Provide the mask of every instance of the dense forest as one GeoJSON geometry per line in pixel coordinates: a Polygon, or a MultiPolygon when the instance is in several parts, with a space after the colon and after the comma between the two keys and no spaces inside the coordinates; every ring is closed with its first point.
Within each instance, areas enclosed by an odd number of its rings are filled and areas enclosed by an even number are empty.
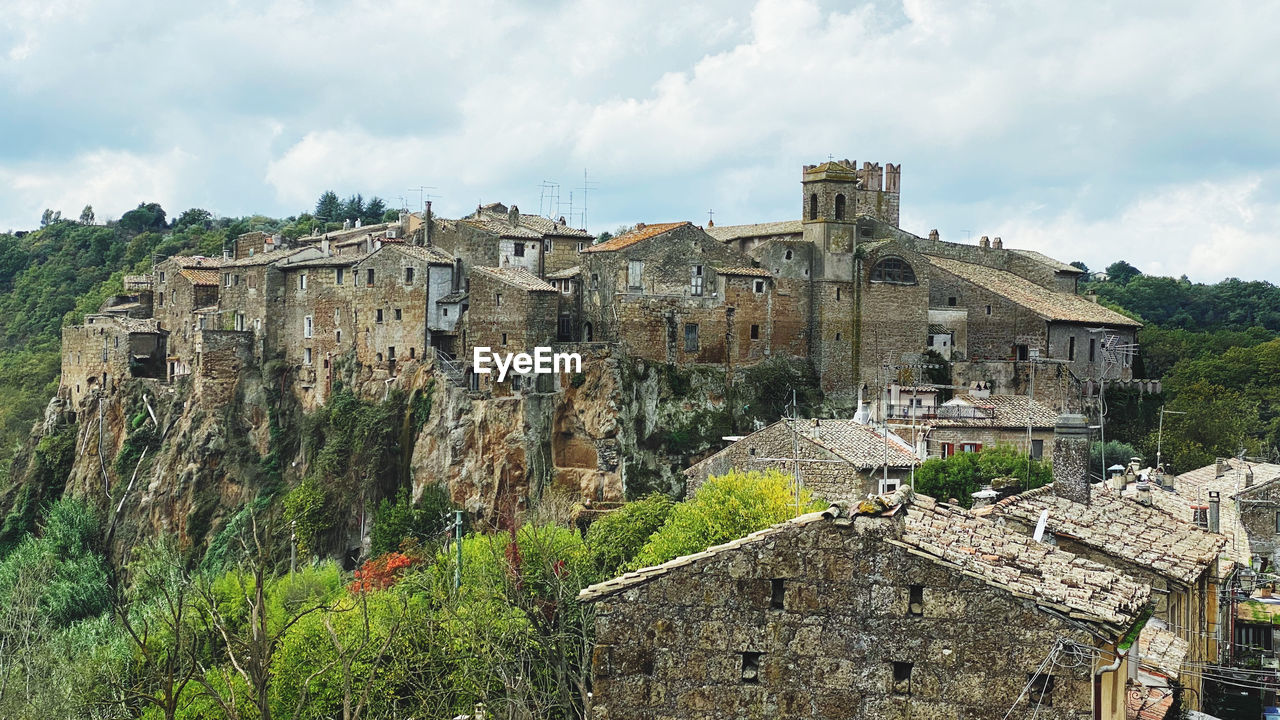
{"type": "MultiPolygon", "coordinates": [[[[372,432],[397,416],[420,422],[431,395],[371,402],[339,390],[326,407],[306,418],[298,439],[312,459],[310,474],[292,487],[263,486],[260,498],[224,528],[205,553],[156,537],[116,564],[104,555],[105,513],[86,499],[51,493],[4,517],[0,532],[0,718],[335,718],[454,717],[482,704],[499,717],[578,718],[588,709],[592,611],[575,600],[581,587],[619,572],[676,557],[784,520],[812,504],[778,474],[733,474],[709,481],[693,500],[648,495],[580,530],[581,506],[549,492],[536,497],[522,525],[495,535],[457,526],[447,496],[427,492],[415,503],[403,487],[386,495],[374,514],[372,557],[352,573],[313,552],[367,482],[400,482],[394,439],[372,432]],[[280,552],[293,533],[299,553],[280,552]]],[[[1269,283],[1229,279],[1212,285],[1148,275],[1123,260],[1081,282],[1081,290],[1144,322],[1136,374],[1163,381],[1159,395],[1116,390],[1107,394],[1108,458],[1157,454],[1176,472],[1191,469],[1225,455],[1275,456],[1280,440],[1280,289],[1269,283]]],[[[170,219],[162,207],[145,202],[113,222],[97,223],[90,207],[75,221],[47,211],[37,231],[0,234],[0,498],[17,493],[8,470],[57,387],[60,332],[120,290],[124,274],[147,272],[154,257],[180,253],[219,256],[230,238],[254,230],[296,237],[353,217],[372,222],[396,216],[381,200],[324,193],[314,211],[287,218],[219,218],[199,208],[170,219]]],[[[1051,469],[1001,447],[923,467],[917,480],[937,493],[962,497],[992,476],[1018,476],[1020,488],[1047,483],[1051,469]]],[[[34,451],[53,473],[74,449],[64,436],[50,435],[34,451]]]]}

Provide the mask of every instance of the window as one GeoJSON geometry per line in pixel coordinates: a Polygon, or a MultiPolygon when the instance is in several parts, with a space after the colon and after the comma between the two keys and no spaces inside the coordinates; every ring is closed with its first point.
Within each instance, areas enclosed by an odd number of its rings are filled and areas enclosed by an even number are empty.
{"type": "Polygon", "coordinates": [[[235,326],[235,330],[239,331],[243,331],[245,328],[245,317],[243,313],[236,313],[234,320],[235,326]]]}
{"type": "Polygon", "coordinates": [[[691,275],[690,294],[693,296],[701,296],[703,292],[703,265],[694,265],[691,269],[691,275]]]}
{"type": "Polygon", "coordinates": [[[1029,360],[1029,346],[1025,344],[1019,344],[1015,346],[1015,356],[1018,361],[1025,361],[1029,360]]]}
{"type": "Polygon", "coordinates": [[[698,351],[698,324],[689,323],[685,325],[684,331],[685,347],[685,352],[694,352],[698,351]]]}
{"type": "Polygon", "coordinates": [[[960,452],[980,452],[983,444],[974,442],[964,442],[960,444],[960,452]]]}
{"type": "Polygon", "coordinates": [[[252,289],[257,288],[257,278],[255,274],[251,274],[247,276],[247,286],[252,289]]]}
{"type": "Polygon", "coordinates": [[[599,285],[599,275],[596,273],[591,273],[591,289],[597,289],[599,285]]]}
{"type": "Polygon", "coordinates": [[[750,339],[755,340],[759,339],[759,324],[752,324],[750,327],[750,339]]]}
{"type": "Polygon", "coordinates": [[[572,280],[563,280],[560,287],[562,294],[568,295],[571,294],[572,286],[572,280]]]}
{"type": "Polygon", "coordinates": [[[762,654],[758,652],[742,652],[742,659],[741,679],[743,683],[748,683],[755,684],[759,682],[759,666],[762,654]]]}
{"type": "Polygon", "coordinates": [[[442,316],[444,317],[448,317],[449,315],[449,311],[448,307],[443,307],[442,310],[442,316]]]}
{"type": "Polygon", "coordinates": [[[842,297],[842,289],[838,287],[836,289],[836,301],[840,301],[842,297]]]}
{"type": "Polygon", "coordinates": [[[471,391],[480,391],[480,376],[473,372],[468,372],[468,386],[471,391]]]}
{"type": "Polygon", "coordinates": [[[410,285],[414,283],[414,278],[415,268],[411,267],[404,267],[404,282],[406,285],[410,285]]]}
{"type": "Polygon", "coordinates": [[[582,252],[584,250],[585,246],[585,242],[578,242],[576,246],[576,248],[578,252],[582,252]]]}
{"type": "Polygon", "coordinates": [[[394,362],[396,359],[396,348],[393,346],[389,346],[388,351],[388,360],[394,362]]]}
{"type": "Polygon", "coordinates": [[[383,309],[377,309],[375,316],[375,323],[383,323],[383,309]]]}
{"type": "Polygon", "coordinates": [[[335,271],[335,285],[342,285],[344,282],[345,272],[345,268],[338,267],[335,271]]]}
{"type": "Polygon", "coordinates": [[[311,338],[313,335],[313,316],[306,316],[304,319],[304,338],[311,338]]]}
{"type": "Polygon", "coordinates": [[[255,318],[254,325],[255,331],[260,331],[261,329],[261,318],[255,318]]]}
{"type": "Polygon", "coordinates": [[[755,293],[760,294],[765,291],[765,281],[761,279],[754,280],[753,289],[755,293]]]}
{"type": "Polygon", "coordinates": [[[507,333],[502,333],[501,336],[501,345],[506,346],[508,342],[508,338],[507,333]]]}
{"type": "Polygon", "coordinates": [[[640,289],[642,286],[643,261],[635,260],[628,261],[627,280],[628,288],[635,289],[640,289]]]}
{"type": "Polygon", "coordinates": [[[871,271],[870,280],[874,282],[881,282],[899,284],[916,284],[916,278],[913,268],[903,259],[895,257],[887,257],[876,264],[871,271]]]}
{"type": "Polygon", "coordinates": [[[787,249],[784,254],[784,260],[791,260],[793,257],[793,252],[791,249],[787,249]]]}
{"type": "Polygon", "coordinates": [[[1075,358],[1075,350],[1076,338],[1073,336],[1069,338],[1068,353],[1068,358],[1066,359],[1073,361],[1075,358]]]}
{"type": "Polygon", "coordinates": [[[811,193],[809,199],[809,220],[816,220],[818,217],[818,197],[817,193],[811,193]]]}
{"type": "Polygon", "coordinates": [[[164,293],[165,292],[161,291],[158,294],[158,305],[163,307],[164,303],[164,293]]]}
{"type": "Polygon", "coordinates": [[[1088,358],[1089,362],[1094,362],[1096,358],[1096,339],[1092,338],[1089,341],[1089,349],[1088,358]]]}
{"type": "Polygon", "coordinates": [[[881,477],[879,481],[879,494],[884,495],[896,493],[900,486],[900,480],[895,478],[885,478],[881,477]]]}
{"type": "Polygon", "coordinates": [[[985,306],[985,314],[989,316],[992,314],[992,306],[989,304],[985,306]]]}
{"type": "Polygon", "coordinates": [[[518,374],[511,374],[511,386],[512,390],[517,391],[521,390],[523,383],[523,376],[518,374]]]}
{"type": "Polygon", "coordinates": [[[380,363],[383,361],[383,354],[379,352],[380,353],[376,353],[376,361],[380,363]]]}
{"type": "Polygon", "coordinates": [[[558,325],[557,340],[563,342],[569,342],[572,338],[572,328],[571,317],[568,315],[563,315],[558,318],[558,325]]]}
{"type": "Polygon", "coordinates": [[[394,311],[394,318],[398,321],[402,320],[402,309],[396,308],[394,311]]]}
{"type": "Polygon", "coordinates": [[[166,279],[166,275],[165,271],[160,271],[159,274],[159,281],[160,283],[164,283],[166,279]]]}
{"type": "Polygon", "coordinates": [[[240,283],[240,275],[238,274],[234,274],[233,277],[233,285],[238,286],[240,283]]]}
{"type": "Polygon", "coordinates": [[[956,296],[949,296],[948,299],[948,306],[954,307],[957,305],[958,299],[956,296]]]}
{"type": "Polygon", "coordinates": [[[951,457],[954,453],[954,443],[947,442],[943,442],[940,447],[941,451],[941,457],[944,458],[951,457]]]}
{"type": "Polygon", "coordinates": [[[923,585],[911,585],[909,588],[909,594],[908,611],[909,615],[918,616],[923,616],[923,585]]]}
{"type": "Polygon", "coordinates": [[[342,340],[342,332],[340,329],[335,331],[335,339],[336,343],[340,345],[342,340]]]}
{"type": "Polygon", "coordinates": [[[333,321],[335,326],[339,325],[341,318],[341,312],[339,308],[335,308],[333,314],[333,321]]]}
{"type": "Polygon", "coordinates": [[[231,287],[231,273],[225,273],[223,278],[224,282],[224,287],[231,287]]]}
{"type": "Polygon", "coordinates": [[[366,285],[370,287],[374,286],[375,282],[375,270],[372,268],[368,268],[366,272],[366,285]]]}
{"type": "Polygon", "coordinates": [[[1276,511],[1276,534],[1280,534],[1280,511],[1276,511]]]}
{"type": "Polygon", "coordinates": [[[416,348],[412,347],[411,346],[409,353],[409,358],[411,359],[415,359],[416,355],[416,348]]]}
{"type": "Polygon", "coordinates": [[[845,210],[846,200],[844,194],[837,194],[835,198],[835,220],[843,220],[845,217],[845,210]]]}
{"type": "Polygon", "coordinates": [[[313,361],[312,348],[308,347],[304,349],[304,364],[310,365],[313,361]]]}
{"type": "Polygon", "coordinates": [[[299,290],[307,290],[307,275],[305,272],[299,274],[299,290]]]}
{"type": "Polygon", "coordinates": [[[514,255],[518,257],[525,257],[525,245],[522,243],[515,243],[514,248],[514,255]]]}
{"type": "Polygon", "coordinates": [[[910,682],[912,673],[913,664],[908,662],[892,662],[892,683],[891,690],[893,694],[900,695],[911,695],[911,690],[910,682]]]}
{"type": "Polygon", "coordinates": [[[496,306],[501,308],[502,304],[502,294],[500,293],[496,293],[496,306]]]}
{"type": "Polygon", "coordinates": [[[785,584],[783,579],[771,579],[771,585],[770,608],[779,610],[784,609],[785,593],[785,584]]]}
{"type": "Polygon", "coordinates": [[[1044,454],[1044,441],[1041,439],[1033,439],[1031,446],[1031,455],[1033,459],[1042,459],[1044,454]]]}
{"type": "Polygon", "coordinates": [[[1250,650],[1261,650],[1269,652],[1273,649],[1273,633],[1270,626],[1241,623],[1236,625],[1235,638],[1237,646],[1250,650]]]}
{"type": "Polygon", "coordinates": [[[1052,695],[1054,687],[1054,676],[1046,674],[1037,674],[1028,674],[1029,700],[1036,702],[1038,707],[1052,707],[1052,695]]]}

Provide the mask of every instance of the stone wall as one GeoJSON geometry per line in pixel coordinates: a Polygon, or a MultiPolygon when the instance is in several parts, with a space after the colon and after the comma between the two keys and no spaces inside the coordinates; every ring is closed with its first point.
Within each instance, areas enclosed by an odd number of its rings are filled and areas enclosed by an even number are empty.
{"type": "Polygon", "coordinates": [[[199,330],[196,335],[197,360],[193,368],[195,396],[208,408],[227,406],[235,402],[237,397],[236,391],[243,373],[254,365],[253,334],[247,331],[207,330],[199,330]]]}
{"type": "MultiPolygon", "coordinates": [[[[734,718],[747,717],[903,719],[910,718],[1001,718],[1009,711],[1055,641],[1062,637],[1092,646],[1096,641],[1079,627],[967,575],[888,544],[894,521],[860,518],[852,525],[819,524],[787,528],[765,540],[700,561],[695,573],[681,568],[597,602],[596,645],[593,656],[595,717],[605,720],[652,718],[734,718]],[[913,591],[920,595],[918,616],[909,608],[913,591]]],[[[1083,720],[1091,716],[1091,662],[1081,667],[1055,667],[1052,695],[1038,710],[1043,720],[1083,720]]]]}

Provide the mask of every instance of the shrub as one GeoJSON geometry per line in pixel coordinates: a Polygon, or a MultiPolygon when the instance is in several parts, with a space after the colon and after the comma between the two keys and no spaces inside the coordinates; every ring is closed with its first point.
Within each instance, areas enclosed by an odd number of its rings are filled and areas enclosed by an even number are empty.
{"type": "Polygon", "coordinates": [[[620,509],[595,521],[588,530],[586,538],[591,568],[599,577],[607,577],[615,574],[634,558],[657,530],[663,526],[675,503],[665,494],[654,493],[627,504],[620,509]]]}

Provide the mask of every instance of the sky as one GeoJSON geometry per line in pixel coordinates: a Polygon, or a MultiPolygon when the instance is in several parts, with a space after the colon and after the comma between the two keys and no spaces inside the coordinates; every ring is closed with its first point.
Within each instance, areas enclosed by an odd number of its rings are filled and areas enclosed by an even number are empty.
{"type": "Polygon", "coordinates": [[[0,229],[34,229],[46,207],[75,218],[90,203],[101,221],[153,200],[173,215],[194,206],[225,216],[287,216],[309,210],[323,191],[381,197],[416,210],[428,194],[438,215],[457,218],[490,201],[573,219],[597,232],[632,224],[685,220],[734,224],[794,219],[801,214],[800,168],[831,158],[902,164],[902,228],[923,235],[935,227],[945,241],[974,242],[983,234],[1097,269],[1123,258],[1146,272],[1213,282],[1226,277],[1280,281],[1280,4],[1231,2],[958,2],[954,0],[854,3],[788,0],[437,2],[430,0],[272,0],[178,3],[147,0],[4,0],[0,20],[0,229]]]}

